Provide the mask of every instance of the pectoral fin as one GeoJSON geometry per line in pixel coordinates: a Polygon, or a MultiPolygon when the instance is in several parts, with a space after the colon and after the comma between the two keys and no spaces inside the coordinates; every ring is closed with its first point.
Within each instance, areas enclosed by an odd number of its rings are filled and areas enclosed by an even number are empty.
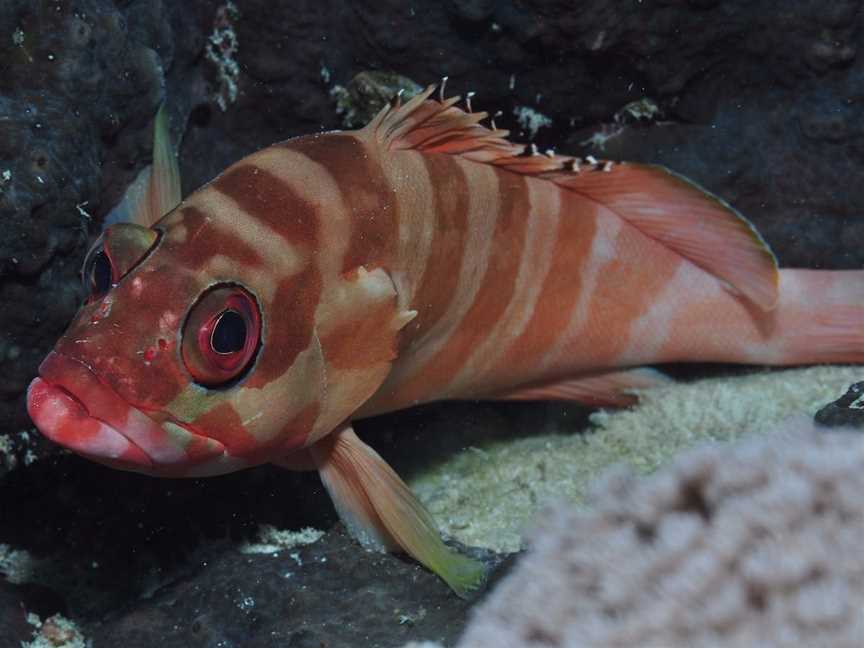
{"type": "Polygon", "coordinates": [[[113,208],[104,221],[105,226],[120,222],[129,222],[148,228],[179,204],[182,198],[179,166],[170,135],[166,110],[164,104],[158,109],[153,128],[153,163],[141,171],[127,189],[120,203],[113,208]]]}
{"type": "Polygon", "coordinates": [[[338,512],[351,533],[366,548],[378,550],[403,550],[439,576],[460,596],[464,596],[481,585],[486,577],[483,564],[461,555],[445,545],[431,516],[402,480],[376,452],[357,437],[349,423],[312,445],[310,452],[317,466],[323,482],[331,496],[338,512]]]}

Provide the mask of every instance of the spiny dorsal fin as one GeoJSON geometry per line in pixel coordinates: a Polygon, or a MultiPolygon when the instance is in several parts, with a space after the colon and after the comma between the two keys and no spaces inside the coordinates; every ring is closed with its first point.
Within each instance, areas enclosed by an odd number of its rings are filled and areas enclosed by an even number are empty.
{"type": "Polygon", "coordinates": [[[661,166],[583,159],[558,155],[550,151],[541,154],[535,146],[509,142],[507,130],[491,130],[478,123],[487,117],[486,112],[468,113],[455,106],[460,97],[437,101],[431,98],[436,86],[430,86],[403,105],[398,100],[385,108],[365,127],[364,132],[375,138],[388,150],[411,149],[428,153],[446,153],[544,179],[579,194],[615,214],[644,233],[724,282],[734,292],[742,295],[764,310],[773,309],[778,299],[779,273],[775,256],[751,223],[726,202],[681,176],[661,166]]]}

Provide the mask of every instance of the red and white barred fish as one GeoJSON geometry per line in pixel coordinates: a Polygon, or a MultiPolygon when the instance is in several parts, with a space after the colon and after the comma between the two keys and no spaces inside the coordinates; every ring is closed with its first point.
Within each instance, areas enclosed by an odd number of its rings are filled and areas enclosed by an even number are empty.
{"type": "MultiPolygon", "coordinates": [[[[482,581],[483,568],[444,546],[432,519],[391,468],[352,431],[352,420],[439,399],[562,398],[609,404],[628,403],[627,389],[649,386],[663,377],[638,366],[658,362],[701,361],[784,364],[864,361],[864,273],[857,271],[778,270],[774,256],[752,226],[724,202],[661,167],[544,155],[505,140],[506,132],[480,126],[484,113],[466,113],[454,105],[458,98],[436,101],[431,88],[406,103],[394,102],[361,130],[310,135],[270,146],[238,162],[152,224],[115,223],[105,231],[84,264],[90,297],[29,388],[28,411],[42,433],[79,454],[110,466],[160,476],[209,476],[270,462],[298,469],[317,468],[349,530],[367,547],[404,550],[440,575],[459,594],[482,581]]],[[[176,177],[167,189],[157,167],[141,214],[160,214],[178,201],[176,177]]],[[[171,157],[157,149],[155,166],[171,157]]]]}

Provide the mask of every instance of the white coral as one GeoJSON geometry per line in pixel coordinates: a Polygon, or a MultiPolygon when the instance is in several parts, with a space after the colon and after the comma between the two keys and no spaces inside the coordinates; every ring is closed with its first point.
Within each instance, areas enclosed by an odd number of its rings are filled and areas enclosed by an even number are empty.
{"type": "Polygon", "coordinates": [[[864,436],[854,432],[824,432],[796,422],[783,433],[729,447],[713,447],[690,452],[650,478],[641,481],[618,473],[598,483],[591,498],[591,513],[564,506],[548,511],[527,555],[476,612],[459,648],[663,646],[824,646],[858,648],[864,644],[864,498],[864,436]]]}

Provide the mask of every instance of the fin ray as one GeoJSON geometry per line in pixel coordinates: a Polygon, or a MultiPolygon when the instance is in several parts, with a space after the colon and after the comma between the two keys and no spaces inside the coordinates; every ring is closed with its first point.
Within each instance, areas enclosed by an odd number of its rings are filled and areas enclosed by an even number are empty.
{"type": "Polygon", "coordinates": [[[136,196],[132,207],[131,222],[147,227],[151,226],[180,203],[182,198],[181,193],[179,167],[170,136],[165,105],[161,105],[155,117],[153,129],[153,161],[146,182],[146,189],[136,196]]]}
{"type": "Polygon", "coordinates": [[[485,568],[480,562],[461,555],[446,546],[442,540],[432,517],[397,474],[374,450],[359,439],[349,424],[322,439],[309,449],[319,468],[323,481],[349,531],[367,548],[400,548],[442,578],[457,595],[464,596],[481,586],[485,578],[485,568]]]}
{"type": "Polygon", "coordinates": [[[655,369],[646,366],[622,371],[615,371],[580,377],[534,386],[524,387],[502,395],[495,396],[495,400],[554,400],[573,401],[592,406],[603,406],[624,407],[633,405],[639,400],[636,391],[661,387],[674,383],[672,379],[655,369]]]}
{"type": "Polygon", "coordinates": [[[535,176],[581,195],[722,281],[733,292],[742,295],[763,310],[772,310],[778,301],[779,273],[776,259],[769,247],[750,222],[726,202],[683,177],[661,166],[573,158],[552,153],[540,154],[535,148],[506,140],[507,131],[489,129],[479,123],[487,114],[465,112],[454,105],[458,96],[440,102],[430,98],[436,86],[430,86],[403,105],[397,103],[386,107],[362,130],[388,150],[412,149],[420,152],[459,155],[466,159],[499,167],[516,173],[535,176]]]}

